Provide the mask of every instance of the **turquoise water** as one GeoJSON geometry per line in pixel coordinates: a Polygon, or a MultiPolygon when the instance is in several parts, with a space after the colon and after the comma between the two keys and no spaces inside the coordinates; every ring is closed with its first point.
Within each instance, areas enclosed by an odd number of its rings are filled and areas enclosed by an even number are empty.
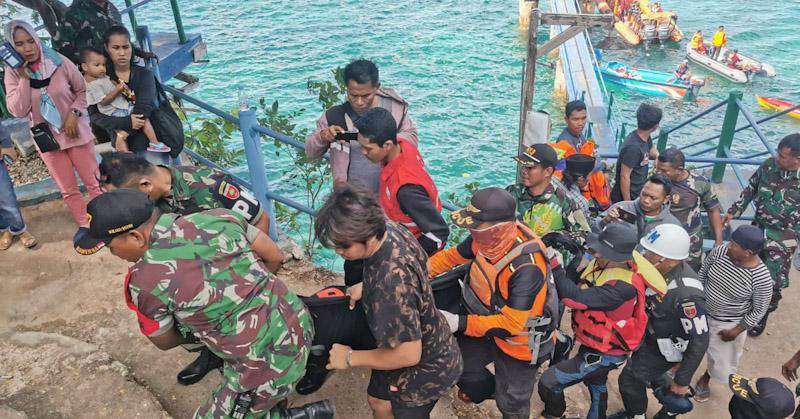
{"type": "MultiPolygon", "coordinates": [[[[330,70],[360,56],[374,60],[380,67],[382,84],[396,89],[411,103],[411,113],[419,128],[422,152],[433,176],[442,192],[460,191],[466,182],[478,181],[483,185],[506,185],[515,178],[510,158],[516,147],[522,61],[525,55],[524,37],[517,24],[517,2],[468,0],[435,2],[341,1],[185,1],[181,1],[183,21],[189,32],[201,32],[208,46],[210,64],[194,65],[188,71],[201,79],[200,89],[193,94],[226,110],[236,105],[236,83],[245,85],[253,98],[279,100],[284,111],[305,109],[297,121],[300,126],[311,128],[322,109],[306,88],[307,79],[322,80],[330,78],[330,70]]],[[[800,74],[797,70],[800,45],[795,33],[800,26],[791,13],[800,10],[800,0],[772,2],[768,9],[753,4],[727,1],[667,1],[664,8],[677,12],[681,29],[688,34],[701,28],[708,38],[719,23],[728,27],[729,45],[772,64],[779,74],[774,79],[758,78],[750,85],[736,85],[712,74],[698,104],[654,98],[609,86],[616,96],[614,110],[622,120],[635,124],[634,112],[643,99],[661,105],[665,110],[664,127],[674,124],[725,98],[731,90],[740,89],[757,118],[767,116],[769,112],[758,109],[754,95],[776,96],[800,104],[800,74]]],[[[670,71],[683,57],[683,48],[675,45],[662,48],[604,51],[605,59],[621,61],[644,68],[670,71]]],[[[549,110],[554,115],[560,115],[565,99],[552,96],[553,72],[545,66],[537,67],[535,107],[549,110]]],[[[151,30],[175,31],[168,1],[155,1],[139,14],[139,23],[150,25],[151,30]]],[[[675,144],[683,144],[718,133],[722,118],[721,111],[698,125],[684,129],[670,137],[675,144]]],[[[800,129],[799,120],[783,117],[769,123],[763,131],[775,143],[784,135],[800,129]]],[[[738,133],[733,149],[740,153],[757,152],[763,148],[751,132],[738,133]]],[[[271,180],[280,191],[281,178],[277,172],[271,180]]],[[[270,166],[286,168],[285,162],[271,160],[270,166]]],[[[557,116],[555,134],[564,126],[557,116]]]]}

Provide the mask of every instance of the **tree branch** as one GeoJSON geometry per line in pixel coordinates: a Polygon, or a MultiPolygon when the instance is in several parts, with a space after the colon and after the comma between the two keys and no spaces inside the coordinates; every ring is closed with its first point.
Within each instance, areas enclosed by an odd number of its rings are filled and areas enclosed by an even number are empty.
{"type": "Polygon", "coordinates": [[[61,23],[68,8],[65,4],[58,0],[12,0],[16,3],[22,6],[35,11],[41,16],[47,30],[51,37],[55,35],[61,23]]]}

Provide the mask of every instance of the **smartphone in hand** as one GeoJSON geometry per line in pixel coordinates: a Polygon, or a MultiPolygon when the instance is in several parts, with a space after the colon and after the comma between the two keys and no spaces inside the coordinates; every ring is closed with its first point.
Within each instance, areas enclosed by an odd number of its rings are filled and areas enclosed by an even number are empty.
{"type": "Polygon", "coordinates": [[[10,42],[5,42],[0,45],[0,60],[2,60],[4,64],[14,69],[21,67],[25,62],[25,61],[10,42]]]}
{"type": "Polygon", "coordinates": [[[358,133],[356,132],[351,132],[347,131],[349,132],[340,132],[336,134],[335,139],[337,141],[357,141],[358,139],[358,133]]]}
{"type": "Polygon", "coordinates": [[[636,219],[637,219],[636,215],[620,208],[617,208],[618,213],[619,215],[619,219],[628,223],[632,224],[636,224],[636,219]]]}

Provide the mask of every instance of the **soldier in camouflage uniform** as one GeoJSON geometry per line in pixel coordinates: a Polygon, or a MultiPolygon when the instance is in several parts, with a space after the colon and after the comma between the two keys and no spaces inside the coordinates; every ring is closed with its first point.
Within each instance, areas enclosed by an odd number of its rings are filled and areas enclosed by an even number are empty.
{"type": "Polygon", "coordinates": [[[224,208],[233,210],[244,216],[247,221],[264,232],[268,232],[269,220],[252,192],[234,182],[226,173],[206,167],[192,166],[171,166],[154,165],[141,156],[132,153],[118,152],[105,153],[99,166],[101,184],[108,190],[123,188],[128,189],[136,189],[147,194],[163,212],[170,212],[187,215],[195,212],[217,208],[224,208]]]}
{"type": "MultiPolygon", "coordinates": [[[[754,223],[765,232],[765,248],[759,255],[772,274],[774,285],[774,289],[770,311],[777,309],[782,289],[789,286],[789,271],[793,254],[797,248],[800,231],[800,134],[792,134],[783,138],[778,145],[775,157],[768,158],[749,179],[749,183],[741,193],[739,199],[731,206],[724,220],[726,224],[732,219],[740,216],[751,202],[755,205],[754,223]]],[[[768,316],[764,316],[759,327],[750,330],[749,333],[756,336],[762,334],[768,316]]]]}
{"type": "Polygon", "coordinates": [[[670,202],[670,213],[679,220],[690,235],[690,255],[687,262],[695,271],[699,271],[702,265],[703,243],[703,227],[701,215],[701,205],[707,212],[710,227],[714,234],[715,247],[723,244],[723,230],[720,205],[716,195],[711,189],[710,181],[702,175],[695,175],[685,167],[685,155],[676,148],[670,148],[660,153],[656,162],[656,171],[668,177],[672,183],[670,202]]]}
{"type": "MultiPolygon", "coordinates": [[[[104,36],[110,27],[122,25],[120,12],[110,1],[102,0],[74,0],[68,8],[63,20],[52,40],[54,49],[78,65],[80,52],[83,49],[90,46],[102,51],[104,50],[104,36]]],[[[138,56],[145,59],[156,58],[154,54],[134,49],[134,53],[138,56]]]]}
{"type": "MultiPolygon", "coordinates": [[[[103,158],[99,166],[101,184],[108,190],[121,188],[138,190],[147,194],[162,212],[186,215],[217,208],[225,208],[235,211],[264,233],[268,233],[269,221],[259,202],[250,191],[238,185],[223,172],[205,167],[187,166],[170,167],[153,165],[143,157],[132,153],[114,152],[103,154],[103,158]]],[[[211,370],[222,365],[222,361],[206,349],[186,345],[187,351],[202,350],[197,359],[178,374],[178,382],[185,385],[190,385],[199,381],[211,370]]],[[[274,273],[278,270],[283,259],[283,254],[276,244],[267,238],[269,247],[264,261],[269,270],[274,273]]]]}
{"type": "Polygon", "coordinates": [[[518,218],[532,229],[535,234],[540,237],[552,232],[562,231],[571,239],[582,245],[585,235],[591,230],[583,212],[578,205],[563,188],[557,187],[551,183],[551,177],[558,159],[555,151],[548,144],[536,144],[529,147],[514,158],[521,165],[520,174],[521,183],[509,186],[505,189],[516,198],[518,218]]]}
{"type": "Polygon", "coordinates": [[[304,373],[306,361],[313,337],[313,322],[302,301],[267,269],[262,259],[266,236],[231,210],[217,209],[184,216],[160,213],[143,193],[130,190],[118,190],[101,195],[89,203],[90,234],[106,243],[112,254],[134,263],[125,280],[125,294],[129,308],[135,312],[142,332],[160,349],[165,350],[190,341],[199,341],[224,360],[224,379],[211,396],[196,412],[195,418],[260,417],[281,418],[284,411],[277,405],[284,400],[304,373]]]}

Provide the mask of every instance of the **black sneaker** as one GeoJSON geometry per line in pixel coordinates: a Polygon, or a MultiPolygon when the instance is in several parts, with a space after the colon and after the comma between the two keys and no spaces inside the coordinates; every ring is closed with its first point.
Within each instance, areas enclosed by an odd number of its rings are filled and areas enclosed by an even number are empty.
{"type": "Polygon", "coordinates": [[[280,419],[332,419],[335,415],[335,406],[330,400],[322,400],[321,401],[313,402],[302,406],[289,408],[282,408],[278,411],[280,419]]]}
{"type": "Polygon", "coordinates": [[[769,312],[767,312],[756,326],[748,330],[747,332],[749,336],[754,337],[760,336],[764,331],[766,327],[768,318],[769,316],[769,312]]]}
{"type": "Polygon", "coordinates": [[[198,358],[177,374],[177,382],[182,385],[192,385],[202,380],[207,374],[209,372],[215,369],[221,368],[223,364],[223,360],[214,354],[208,349],[208,348],[203,347],[198,358]]]}
{"type": "Polygon", "coordinates": [[[607,419],[630,419],[630,416],[625,412],[627,411],[621,411],[607,416],[607,419]]]}

